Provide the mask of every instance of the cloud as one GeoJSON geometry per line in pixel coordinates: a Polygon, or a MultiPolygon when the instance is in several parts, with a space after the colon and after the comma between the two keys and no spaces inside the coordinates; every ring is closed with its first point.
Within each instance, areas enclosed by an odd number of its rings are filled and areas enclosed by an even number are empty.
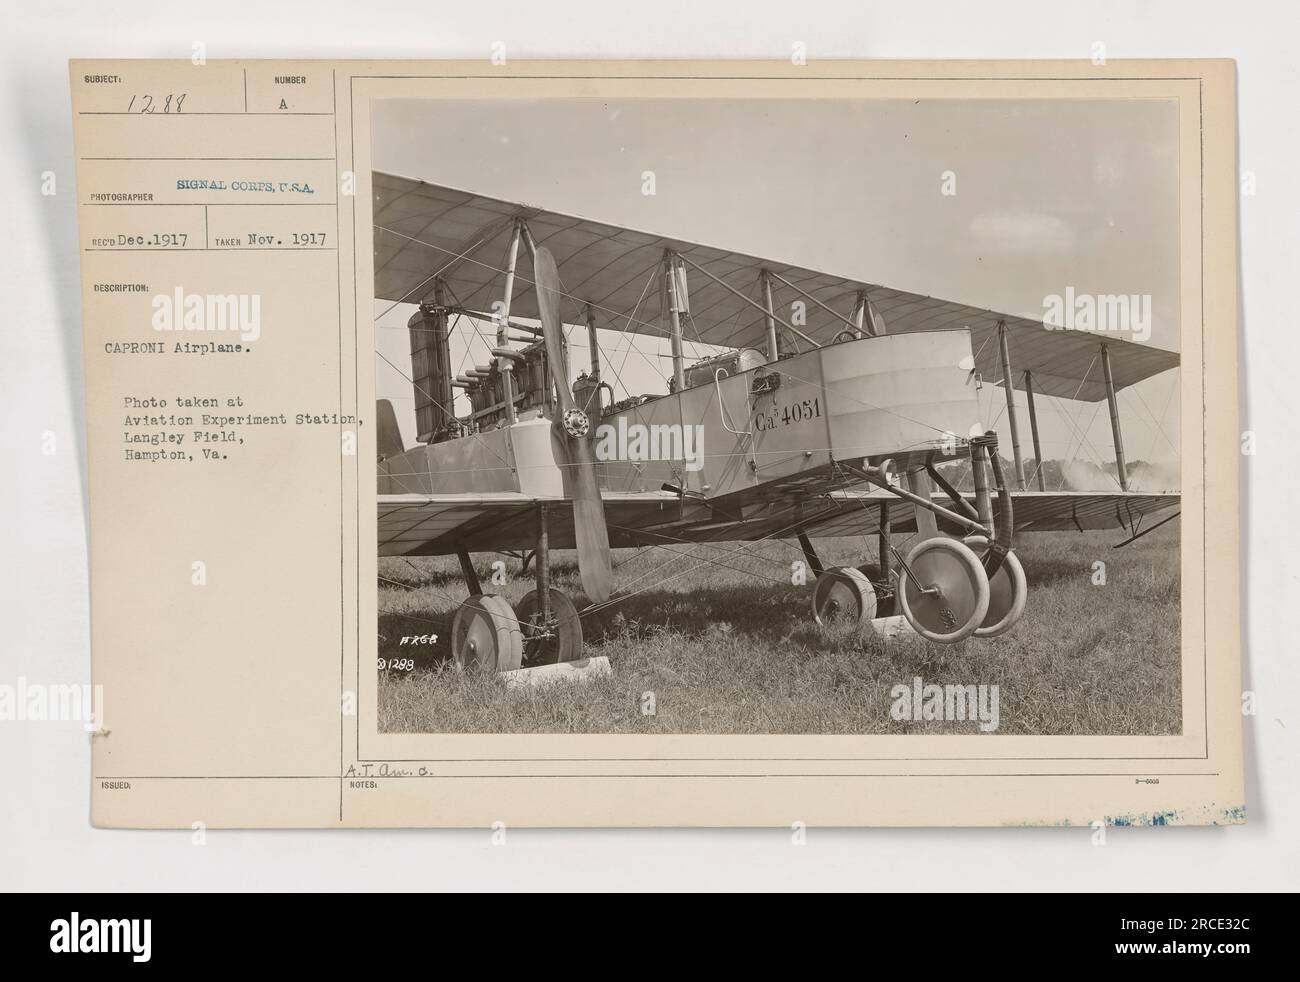
{"type": "Polygon", "coordinates": [[[1047,213],[1018,210],[1001,210],[980,213],[970,223],[969,232],[981,249],[1006,255],[1035,254],[1046,252],[1062,252],[1074,245],[1076,237],[1074,229],[1059,217],[1047,213]]]}

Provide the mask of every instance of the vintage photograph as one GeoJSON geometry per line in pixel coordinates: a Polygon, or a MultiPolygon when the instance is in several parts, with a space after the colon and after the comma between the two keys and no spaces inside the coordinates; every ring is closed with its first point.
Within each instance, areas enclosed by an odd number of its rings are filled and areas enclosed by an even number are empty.
{"type": "MultiPolygon", "coordinates": [[[[1005,935],[1013,958],[1027,937],[1086,957],[1213,957],[1265,949],[1250,902],[1197,891],[1288,890],[1300,883],[1294,741],[1293,580],[1267,565],[1287,543],[1296,334],[1285,329],[1296,244],[1295,128],[1281,125],[1300,11],[1244,14],[1205,2],[980,6],[944,0],[642,6],[388,1],[371,9],[294,11],[235,0],[199,20],[158,0],[131,0],[104,12],[41,7],[11,32],[9,123],[8,349],[13,636],[0,655],[0,718],[12,787],[0,820],[13,884],[54,898],[14,929],[34,955],[174,964],[191,935],[158,891],[444,892],[1023,892],[1025,909],[961,921],[973,950],[1005,935]],[[1046,913],[1042,889],[1079,893],[1079,916],[1046,913]]],[[[230,957],[255,958],[259,918],[230,957]]]]}
{"type": "Polygon", "coordinates": [[[371,104],[378,539],[378,729],[385,733],[566,733],[1180,735],[1180,302],[1177,102],[1171,99],[996,99],[377,99],[371,104]]]}

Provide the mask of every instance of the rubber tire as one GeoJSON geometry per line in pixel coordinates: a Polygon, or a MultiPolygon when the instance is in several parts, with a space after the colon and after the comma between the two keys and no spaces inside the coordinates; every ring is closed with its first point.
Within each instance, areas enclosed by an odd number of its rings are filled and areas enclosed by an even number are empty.
{"type": "Polygon", "coordinates": [[[835,567],[825,570],[816,579],[811,599],[812,614],[817,625],[825,626],[820,608],[827,598],[826,593],[836,587],[841,587],[841,595],[847,590],[849,596],[855,604],[857,627],[867,622],[876,616],[877,599],[874,587],[866,576],[856,568],[848,567],[835,567]]]}
{"type": "Polygon", "coordinates": [[[935,629],[920,619],[919,615],[924,609],[917,604],[921,599],[929,604],[929,598],[911,597],[916,588],[907,574],[901,569],[896,572],[896,597],[902,614],[918,635],[937,643],[955,644],[971,636],[987,616],[991,593],[988,579],[979,558],[971,548],[958,540],[944,537],[935,537],[920,542],[911,550],[906,560],[907,566],[914,571],[926,586],[930,585],[917,568],[921,560],[927,558],[951,565],[950,570],[961,575],[964,582],[968,582],[973,593],[972,601],[963,612],[965,618],[947,631],[935,629]]]}
{"type": "Polygon", "coordinates": [[[458,666],[467,670],[500,672],[518,669],[522,663],[523,643],[518,620],[505,598],[493,595],[477,594],[469,597],[458,607],[452,623],[451,640],[452,655],[458,666]],[[472,652],[468,651],[466,646],[471,630],[482,647],[472,652]]]}
{"type": "MultiPolygon", "coordinates": [[[[568,596],[559,590],[551,588],[549,592],[551,610],[556,618],[559,636],[554,659],[550,657],[540,660],[536,664],[578,661],[583,658],[583,635],[581,619],[576,606],[568,596]]],[[[524,634],[528,634],[532,617],[538,609],[539,591],[535,589],[526,594],[515,606],[514,613],[524,634]]]]}
{"type": "MultiPolygon", "coordinates": [[[[1011,629],[1023,615],[1027,601],[1027,578],[1022,565],[1014,552],[1009,552],[998,570],[990,581],[991,594],[989,611],[984,621],[974,633],[975,637],[995,637],[1011,629]]],[[[989,544],[986,536],[969,536],[963,541],[982,557],[989,544]]]]}

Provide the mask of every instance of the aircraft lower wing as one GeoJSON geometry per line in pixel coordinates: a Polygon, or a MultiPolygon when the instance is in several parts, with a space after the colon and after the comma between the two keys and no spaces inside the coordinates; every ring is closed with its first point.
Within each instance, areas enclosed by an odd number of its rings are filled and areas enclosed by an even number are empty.
{"type": "MultiPolygon", "coordinates": [[[[791,537],[801,530],[811,536],[844,536],[874,534],[880,529],[881,503],[888,503],[890,527],[896,533],[916,532],[915,506],[880,489],[869,490],[840,490],[798,501],[774,501],[762,507],[747,509],[742,517],[715,513],[710,521],[685,522],[672,534],[684,541],[736,541],[791,537]]],[[[1012,491],[1016,533],[1120,529],[1132,534],[1173,513],[1181,505],[1178,493],[1012,491]]],[[[939,529],[953,535],[963,534],[963,529],[939,516],[939,529]]],[[[944,494],[936,492],[932,499],[941,507],[952,508],[952,501],[944,494]]],[[[975,494],[966,491],[962,496],[973,505],[975,494]]]]}
{"type": "MultiPolygon", "coordinates": [[[[1115,529],[1138,531],[1154,519],[1159,520],[1179,507],[1181,496],[1175,492],[1148,493],[1064,491],[1060,492],[1012,491],[1013,512],[1017,534],[1038,531],[1081,531],[1115,529]]],[[[896,531],[914,531],[913,505],[894,498],[890,508],[891,527],[896,531]]],[[[891,497],[885,492],[876,491],[868,495],[851,492],[837,493],[853,500],[861,511],[863,501],[876,502],[891,497]]],[[[819,526],[817,532],[824,535],[860,534],[861,528],[856,528],[851,532],[825,531],[819,526]]],[[[934,500],[947,508],[952,503],[946,495],[935,493],[934,500]]],[[[825,528],[833,529],[840,527],[838,519],[829,519],[825,528]]],[[[962,496],[974,505],[975,495],[967,491],[962,496]]],[[[955,533],[956,527],[949,528],[941,517],[939,526],[955,533]]],[[[876,531],[880,525],[877,519],[869,530],[876,531]]],[[[993,492],[995,515],[998,496],[993,492]]]]}
{"type": "MultiPolygon", "coordinates": [[[[378,502],[378,543],[380,556],[447,555],[462,549],[469,552],[533,548],[537,539],[538,506],[547,506],[548,537],[552,548],[574,548],[572,504],[568,499],[539,497],[516,492],[492,493],[472,493],[379,495],[378,502]]],[[[694,505],[669,491],[648,492],[605,492],[603,498],[612,548],[636,545],[625,530],[677,525],[694,505]]]]}
{"type": "MultiPolygon", "coordinates": [[[[845,490],[793,498],[787,497],[731,507],[725,502],[703,502],[668,492],[605,492],[603,497],[612,548],[679,542],[742,541],[791,537],[800,531],[816,536],[872,535],[879,530],[882,502],[888,502],[891,527],[897,533],[915,532],[914,505],[878,489],[869,491],[845,490]]],[[[538,507],[546,504],[550,547],[564,549],[574,547],[571,501],[560,498],[543,498],[512,492],[490,494],[380,495],[378,501],[378,543],[380,556],[439,555],[532,548],[536,542],[538,507]]],[[[1178,493],[1013,491],[1016,532],[1120,529],[1132,535],[1173,514],[1181,502],[1178,493]]],[[[955,534],[960,530],[939,518],[940,528],[955,534]]],[[[952,504],[944,494],[933,497],[941,507],[952,504]]],[[[973,503],[974,494],[963,495],[973,503]]]]}

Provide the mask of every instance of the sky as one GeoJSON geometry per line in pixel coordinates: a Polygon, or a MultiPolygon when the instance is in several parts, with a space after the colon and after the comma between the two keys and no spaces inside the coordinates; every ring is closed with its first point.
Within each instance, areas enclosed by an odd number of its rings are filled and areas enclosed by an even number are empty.
{"type": "MultiPolygon", "coordinates": [[[[1042,318],[1045,295],[1066,293],[1151,295],[1151,345],[1179,349],[1177,104],[1162,100],[715,100],[685,99],[491,101],[383,100],[373,104],[373,162],[376,169],[554,210],[1028,317],[1042,318]],[[654,172],[654,195],[643,194],[645,171],[654,172]]],[[[1119,400],[1127,458],[1171,463],[1178,458],[1178,371],[1121,390],[1119,400]]],[[[1037,405],[1044,457],[1113,461],[1106,404],[1040,399],[1037,405]]],[[[618,393],[661,391],[671,368],[664,340],[600,332],[604,361],[620,367],[618,393]]],[[[404,326],[414,307],[376,302],[378,349],[409,373],[409,347],[404,326]]],[[[411,384],[380,360],[377,369],[378,395],[393,400],[408,446],[415,441],[411,384]]],[[[979,399],[1010,447],[1003,391],[986,382],[979,399]]],[[[453,344],[453,363],[487,362],[485,343],[453,344]]],[[[1023,393],[1016,393],[1024,454],[1031,457],[1023,393]]],[[[574,332],[575,369],[585,367],[585,336],[574,332]]]]}

